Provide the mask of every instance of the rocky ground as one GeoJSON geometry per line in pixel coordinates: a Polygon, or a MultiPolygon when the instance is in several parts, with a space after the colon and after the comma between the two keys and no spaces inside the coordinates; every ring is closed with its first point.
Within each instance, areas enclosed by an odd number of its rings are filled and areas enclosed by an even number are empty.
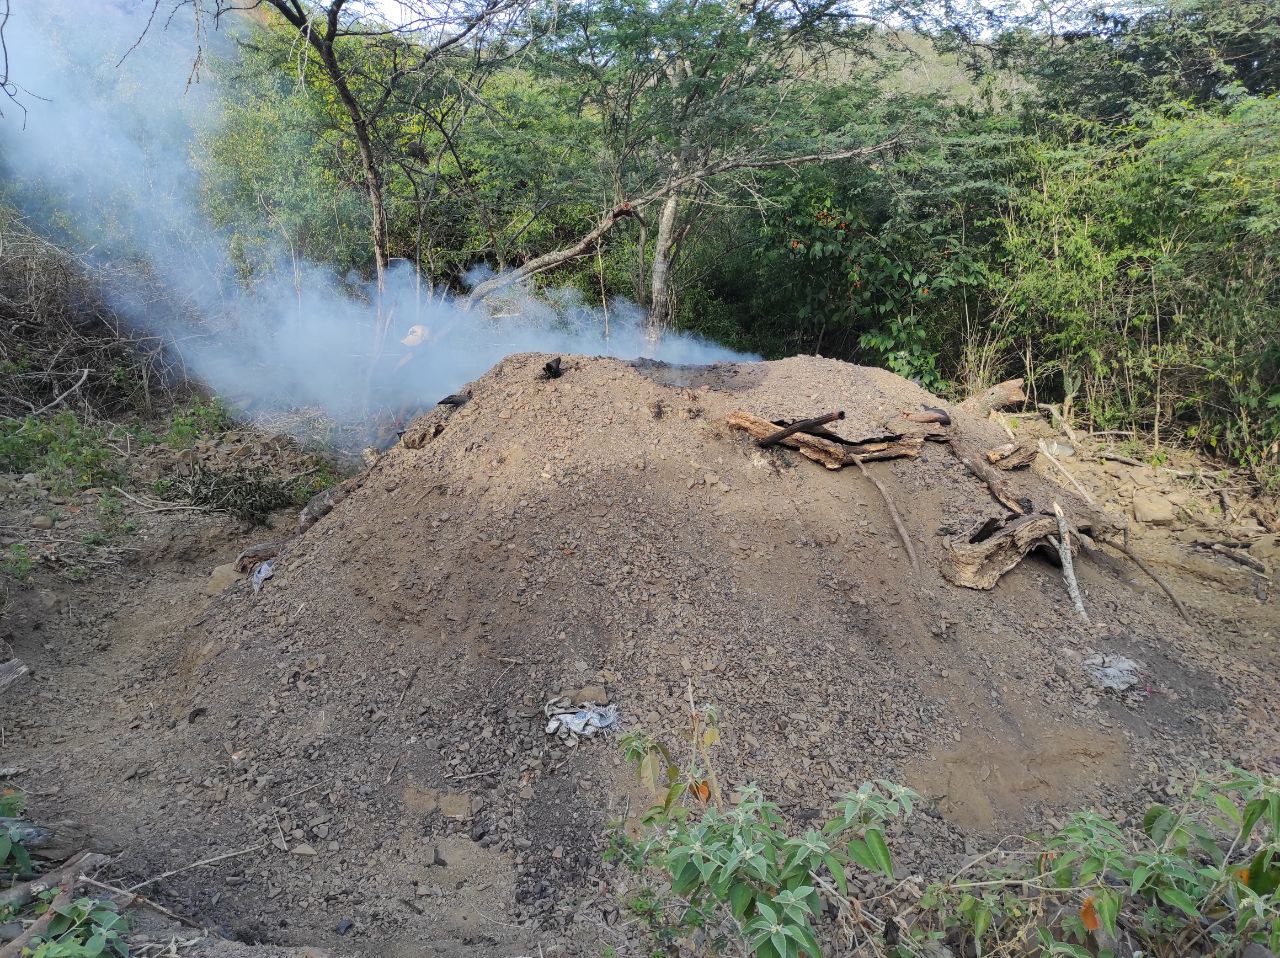
{"type": "MultiPolygon", "coordinates": [[[[1114,551],[1077,561],[1092,626],[1074,616],[1059,570],[1033,554],[988,592],[956,588],[940,576],[949,540],[1002,509],[942,443],[927,442],[920,457],[868,465],[894,499],[922,562],[912,571],[878,491],[851,468],[832,473],[786,449],[762,451],[723,421],[735,409],[774,419],[846,409],[834,432],[848,442],[916,428],[901,415],[939,401],[887,372],[810,358],[693,371],[569,357],[558,380],[540,375],[548,356],[512,356],[472,386],[471,401],[417,419],[401,444],[360,475],[357,489],[300,537],[292,514],[278,513],[268,533],[218,515],[126,499],[121,508],[134,529],[73,578],[52,558],[11,594],[5,638],[33,674],[0,701],[5,754],[39,819],[76,822],[87,843],[118,856],[111,874],[131,883],[180,869],[151,888],[164,905],[243,940],[381,954],[577,954],[643,946],[617,904],[621,876],[600,861],[609,821],[631,822],[650,800],[610,740],[569,744],[545,733],[544,703],[558,696],[617,704],[625,728],[645,728],[678,749],[690,696],[720,713],[719,778],[729,785],[756,781],[797,822],[814,820],[831,800],[870,776],[906,781],[929,800],[895,845],[906,872],[928,877],[999,834],[1053,821],[1083,803],[1121,820],[1155,794],[1177,794],[1201,768],[1276,761],[1277,540],[1271,517],[1220,477],[1098,458],[1108,447],[1029,418],[1007,420],[1017,439],[1044,439],[1048,455],[1008,480],[1039,505],[1057,501],[1080,522],[1104,512],[1130,523],[1130,541],[1184,601],[1193,623],[1184,623],[1159,587],[1114,551]],[[1083,662],[1097,651],[1140,661],[1142,684],[1122,696],[1097,688],[1083,662]],[[266,539],[281,545],[260,592],[231,567],[240,551],[266,539]],[[1224,548],[1250,557],[1264,572],[1227,557],[1224,548]]],[[[35,480],[5,480],[6,533],[57,555],[59,540],[81,544],[104,521],[94,494],[59,502],[35,480]]],[[[1008,440],[1000,423],[952,409],[954,434],[988,449],[1008,440]]]]}

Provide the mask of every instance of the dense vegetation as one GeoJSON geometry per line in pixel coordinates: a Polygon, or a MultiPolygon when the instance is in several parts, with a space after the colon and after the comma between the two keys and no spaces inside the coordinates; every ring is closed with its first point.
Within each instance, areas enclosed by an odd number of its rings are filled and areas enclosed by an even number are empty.
{"type": "MultiPolygon", "coordinates": [[[[641,7],[612,0],[592,0],[569,8],[537,10],[478,53],[442,54],[429,72],[405,70],[412,41],[339,34],[332,48],[363,114],[385,206],[386,257],[411,259],[437,284],[459,290],[475,265],[534,273],[539,283],[576,286],[588,299],[630,298],[650,310],[658,325],[692,330],[768,357],[807,350],[885,365],[943,392],[961,393],[1005,375],[1026,375],[1042,400],[1063,399],[1097,430],[1138,429],[1161,442],[1178,436],[1263,473],[1274,472],[1280,435],[1280,26],[1265,0],[1177,0],[1131,13],[1116,8],[1076,10],[1068,31],[1040,22],[921,22],[908,37],[801,4],[791,19],[772,6],[729,10],[676,0],[641,7]],[[684,174],[726,166],[621,217],[610,213],[684,174]],[[846,159],[773,165],[761,160],[887,143],[875,152],[846,159]]],[[[241,55],[226,68],[228,115],[204,153],[208,205],[232,234],[247,275],[281,239],[293,254],[373,274],[365,182],[351,119],[319,54],[300,56],[296,29],[281,18],[263,14],[240,41],[241,55]]]]}

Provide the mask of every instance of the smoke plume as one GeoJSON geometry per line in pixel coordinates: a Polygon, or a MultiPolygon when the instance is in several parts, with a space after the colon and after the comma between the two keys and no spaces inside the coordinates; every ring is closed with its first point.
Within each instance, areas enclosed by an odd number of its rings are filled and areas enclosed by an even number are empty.
{"type": "MultiPolygon", "coordinates": [[[[218,393],[259,412],[318,405],[339,421],[359,418],[370,408],[426,407],[512,352],[530,350],[654,358],[680,364],[744,358],[731,351],[687,335],[669,334],[653,347],[645,342],[642,310],[622,301],[603,309],[589,307],[568,294],[521,297],[498,316],[428,292],[410,264],[398,264],[387,276],[382,309],[392,318],[384,356],[374,357],[375,300],[368,286],[316,264],[294,264],[280,251],[279,264],[247,287],[235,271],[225,240],[200,209],[200,175],[193,156],[200,135],[217,129],[220,112],[219,86],[207,66],[192,75],[197,43],[192,7],[148,0],[48,0],[16,6],[5,35],[25,112],[8,104],[0,123],[0,155],[10,199],[45,230],[107,269],[106,295],[122,317],[143,331],[164,337],[193,373],[218,393]],[[398,342],[415,325],[428,327],[424,343],[411,350],[398,342]]],[[[221,57],[234,57],[234,45],[205,22],[199,38],[208,63],[211,48],[221,57]]]]}

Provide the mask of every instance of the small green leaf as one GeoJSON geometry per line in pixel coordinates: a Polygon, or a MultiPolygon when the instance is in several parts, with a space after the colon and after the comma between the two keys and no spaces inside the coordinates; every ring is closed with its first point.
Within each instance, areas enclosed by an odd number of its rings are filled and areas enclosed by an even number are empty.
{"type": "Polygon", "coordinates": [[[879,829],[868,829],[865,836],[866,841],[874,858],[877,868],[888,877],[893,878],[893,863],[882,833],[879,829]]]}
{"type": "Polygon", "coordinates": [[[1159,898],[1167,904],[1180,910],[1192,918],[1198,918],[1199,914],[1194,900],[1184,892],[1174,888],[1161,888],[1158,892],[1159,898]]]}

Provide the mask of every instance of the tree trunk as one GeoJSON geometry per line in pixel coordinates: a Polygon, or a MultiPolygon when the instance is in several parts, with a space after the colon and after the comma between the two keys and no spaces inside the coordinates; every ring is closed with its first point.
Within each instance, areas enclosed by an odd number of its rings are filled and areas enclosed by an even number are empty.
{"type": "Polygon", "coordinates": [[[671,271],[676,233],[677,216],[679,207],[679,193],[673,193],[664,201],[658,221],[654,244],[653,258],[650,270],[650,289],[647,336],[650,342],[656,342],[671,319],[671,271]]]}
{"type": "Polygon", "coordinates": [[[345,79],[332,44],[321,41],[316,44],[320,57],[351,120],[357,144],[365,187],[371,210],[371,236],[374,254],[376,287],[380,300],[384,287],[385,274],[388,264],[388,222],[384,206],[381,174],[374,152],[368,124],[361,109],[345,79]]]}

